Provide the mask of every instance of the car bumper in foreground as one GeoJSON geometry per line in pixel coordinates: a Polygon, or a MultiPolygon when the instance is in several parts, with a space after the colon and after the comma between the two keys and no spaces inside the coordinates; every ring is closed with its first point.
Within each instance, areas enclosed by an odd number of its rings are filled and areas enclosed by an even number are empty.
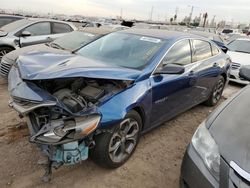
{"type": "Polygon", "coordinates": [[[190,144],[187,149],[183,159],[181,170],[181,176],[180,178],[181,188],[208,188],[219,187],[219,183],[218,182],[212,175],[207,168],[204,163],[191,144],[190,144]]]}
{"type": "Polygon", "coordinates": [[[221,157],[220,162],[220,181],[218,182],[210,172],[205,165],[203,161],[195,150],[191,143],[187,149],[183,159],[181,170],[180,183],[180,187],[183,188],[215,188],[219,187],[226,188],[237,188],[239,187],[250,188],[250,182],[240,175],[237,171],[237,170],[232,167],[225,161],[223,157],[221,157]]]}

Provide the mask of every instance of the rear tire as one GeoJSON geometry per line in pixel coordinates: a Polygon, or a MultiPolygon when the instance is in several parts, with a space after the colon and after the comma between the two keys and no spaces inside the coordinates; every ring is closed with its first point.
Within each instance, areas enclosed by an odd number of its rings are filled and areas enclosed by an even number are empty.
{"type": "Polygon", "coordinates": [[[2,57],[11,51],[13,51],[13,49],[9,47],[0,47],[0,59],[1,61],[2,57]]]}
{"type": "Polygon", "coordinates": [[[132,155],[136,148],[140,138],[140,133],[142,125],[142,120],[140,116],[136,111],[132,110],[126,115],[124,119],[120,124],[116,126],[116,128],[113,133],[109,132],[105,132],[99,135],[95,136],[94,140],[96,144],[94,148],[90,152],[90,156],[93,160],[95,162],[101,166],[108,168],[117,168],[124,164],[132,155]]]}
{"type": "Polygon", "coordinates": [[[221,98],[224,88],[225,84],[225,80],[223,76],[220,76],[218,80],[213,88],[213,89],[208,99],[205,103],[207,106],[214,106],[218,103],[221,98]]]}

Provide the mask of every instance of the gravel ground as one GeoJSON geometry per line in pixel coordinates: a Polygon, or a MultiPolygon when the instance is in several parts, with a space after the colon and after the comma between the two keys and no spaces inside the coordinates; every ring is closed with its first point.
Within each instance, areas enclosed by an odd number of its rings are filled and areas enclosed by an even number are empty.
{"type": "MultiPolygon", "coordinates": [[[[159,187],[178,187],[178,183],[182,158],[186,147],[198,125],[211,113],[214,108],[211,108],[201,105],[191,109],[143,136],[141,139],[137,149],[134,154],[126,164],[119,168],[114,170],[103,169],[95,164],[90,160],[85,161],[78,165],[72,166],[65,166],[53,171],[53,180],[49,183],[42,183],[40,178],[43,174],[43,168],[36,163],[41,156],[35,145],[28,143],[28,131],[25,120],[20,120],[16,113],[12,109],[8,107],[8,97],[7,86],[2,79],[0,82],[0,166],[0,187],[70,187],[114,187],[118,188],[123,187],[144,187],[148,188],[159,187]]],[[[229,85],[225,90],[222,101],[229,97],[242,87],[238,85],[229,85]]]]}

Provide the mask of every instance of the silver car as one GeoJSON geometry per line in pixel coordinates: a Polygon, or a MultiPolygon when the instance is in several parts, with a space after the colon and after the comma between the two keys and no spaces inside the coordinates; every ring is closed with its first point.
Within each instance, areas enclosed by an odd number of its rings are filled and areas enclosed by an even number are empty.
{"type": "Polygon", "coordinates": [[[26,18],[6,25],[0,28],[0,60],[4,55],[13,50],[23,47],[31,45],[43,43],[50,42],[57,38],[62,36],[66,33],[71,32],[78,29],[72,24],[65,22],[53,20],[46,19],[42,19],[26,18]]]}
{"type": "Polygon", "coordinates": [[[8,74],[11,68],[11,67],[16,61],[20,55],[23,55],[29,53],[43,51],[41,52],[54,53],[71,53],[75,50],[97,39],[98,38],[111,32],[113,30],[106,30],[98,28],[90,29],[92,28],[88,28],[81,31],[75,31],[65,35],[65,36],[59,38],[50,43],[41,44],[33,45],[21,48],[13,51],[3,56],[1,60],[0,61],[0,76],[4,78],[8,78],[8,74]]]}

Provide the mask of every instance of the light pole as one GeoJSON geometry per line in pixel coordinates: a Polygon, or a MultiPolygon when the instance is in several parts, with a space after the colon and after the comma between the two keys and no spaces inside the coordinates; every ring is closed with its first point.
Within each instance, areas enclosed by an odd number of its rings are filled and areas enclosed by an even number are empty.
{"type": "Polygon", "coordinates": [[[191,7],[191,10],[188,21],[190,22],[187,24],[191,25],[190,24],[192,20],[192,17],[194,9],[195,8],[200,8],[192,5],[188,5],[188,7],[191,7]]]}
{"type": "MultiPolygon", "coordinates": [[[[194,6],[191,6],[191,10],[189,18],[189,25],[190,25],[192,17],[194,6]]],[[[189,6],[190,8],[190,5],[189,6]]]]}

